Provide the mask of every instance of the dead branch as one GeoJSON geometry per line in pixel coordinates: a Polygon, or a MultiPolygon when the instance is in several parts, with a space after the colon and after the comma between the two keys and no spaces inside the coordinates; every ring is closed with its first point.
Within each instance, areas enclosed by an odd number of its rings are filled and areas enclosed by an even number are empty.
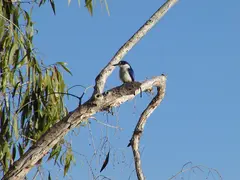
{"type": "Polygon", "coordinates": [[[139,147],[140,139],[144,129],[144,127],[146,123],[148,118],[159,105],[162,101],[164,97],[165,94],[166,84],[159,86],[157,86],[157,94],[152,100],[147,107],[143,112],[140,117],[138,122],[133,133],[132,138],[129,145],[131,145],[134,157],[135,164],[135,168],[137,176],[139,180],[143,180],[145,179],[142,168],[141,167],[141,161],[139,147]]]}
{"type": "Polygon", "coordinates": [[[101,94],[97,94],[82,105],[77,108],[57,123],[50,128],[40,139],[27,150],[21,158],[15,161],[13,165],[1,180],[19,180],[23,179],[33,166],[42,158],[48,153],[50,149],[62,139],[71,129],[75,128],[78,124],[91,117],[98,112],[103,111],[108,111],[110,108],[118,106],[123,103],[133,98],[141,92],[153,88],[154,86],[159,87],[165,87],[166,79],[165,75],[161,75],[145,81],[141,83],[139,82],[128,83],[114,88],[101,94]]]}

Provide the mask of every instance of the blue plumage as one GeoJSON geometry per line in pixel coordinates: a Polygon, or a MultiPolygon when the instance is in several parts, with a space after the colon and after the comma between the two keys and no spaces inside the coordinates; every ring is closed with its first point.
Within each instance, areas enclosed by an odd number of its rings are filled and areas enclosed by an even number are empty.
{"type": "Polygon", "coordinates": [[[133,70],[130,65],[130,68],[128,70],[131,77],[132,81],[135,81],[135,75],[133,70]]]}

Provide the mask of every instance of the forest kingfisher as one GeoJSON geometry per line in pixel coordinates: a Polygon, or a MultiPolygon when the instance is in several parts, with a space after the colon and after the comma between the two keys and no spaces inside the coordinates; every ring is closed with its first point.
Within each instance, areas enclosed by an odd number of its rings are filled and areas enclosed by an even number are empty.
{"type": "Polygon", "coordinates": [[[133,82],[135,78],[134,73],[134,72],[131,66],[128,62],[124,61],[121,61],[117,64],[112,65],[115,66],[119,66],[120,68],[119,72],[119,76],[122,82],[124,83],[133,82]]]}

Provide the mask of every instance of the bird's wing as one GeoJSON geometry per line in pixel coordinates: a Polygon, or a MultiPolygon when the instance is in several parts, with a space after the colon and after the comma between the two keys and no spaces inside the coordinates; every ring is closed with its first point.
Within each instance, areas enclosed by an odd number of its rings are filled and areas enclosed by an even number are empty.
{"type": "Polygon", "coordinates": [[[135,81],[135,76],[134,72],[132,68],[129,68],[129,73],[131,77],[132,81],[135,81]]]}

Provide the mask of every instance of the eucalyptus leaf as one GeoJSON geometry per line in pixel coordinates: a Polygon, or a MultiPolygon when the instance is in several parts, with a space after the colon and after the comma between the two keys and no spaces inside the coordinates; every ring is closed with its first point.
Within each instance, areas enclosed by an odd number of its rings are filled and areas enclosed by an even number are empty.
{"type": "Polygon", "coordinates": [[[93,5],[92,0],[85,0],[85,6],[88,10],[91,16],[93,15],[93,5]]]}
{"type": "Polygon", "coordinates": [[[50,0],[50,3],[53,11],[56,16],[55,5],[55,4],[53,0],[50,0]]]}
{"type": "Polygon", "coordinates": [[[72,75],[71,71],[66,67],[67,63],[63,62],[58,62],[55,64],[58,64],[67,72],[71,75],[72,75]]]}

